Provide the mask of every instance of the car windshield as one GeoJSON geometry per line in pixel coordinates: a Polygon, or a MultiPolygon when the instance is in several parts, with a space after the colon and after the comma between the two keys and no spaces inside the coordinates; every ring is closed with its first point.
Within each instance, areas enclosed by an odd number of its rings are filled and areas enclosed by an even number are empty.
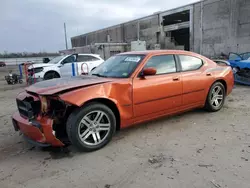
{"type": "Polygon", "coordinates": [[[66,56],[58,56],[52,59],[47,63],[51,64],[56,64],[64,57],[66,56]]]}
{"type": "Polygon", "coordinates": [[[133,73],[136,68],[144,58],[146,56],[144,55],[128,54],[130,55],[119,55],[113,56],[111,57],[95,69],[89,73],[91,74],[89,75],[93,75],[101,77],[105,77],[122,78],[127,78],[133,73]]]}

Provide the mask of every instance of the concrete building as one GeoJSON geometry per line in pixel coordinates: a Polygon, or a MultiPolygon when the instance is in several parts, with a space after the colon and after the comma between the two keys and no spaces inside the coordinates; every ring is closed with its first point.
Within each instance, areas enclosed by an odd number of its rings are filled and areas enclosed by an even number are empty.
{"type": "Polygon", "coordinates": [[[125,51],[129,51],[131,42],[139,39],[141,41],[146,41],[146,49],[183,49],[197,52],[206,56],[211,57],[219,56],[222,53],[228,54],[230,52],[245,52],[250,51],[250,0],[205,0],[199,2],[174,9],[155,13],[145,17],[103,29],[77,36],[71,38],[72,47],[71,52],[85,52],[100,53],[105,59],[114,54],[125,51]]]}

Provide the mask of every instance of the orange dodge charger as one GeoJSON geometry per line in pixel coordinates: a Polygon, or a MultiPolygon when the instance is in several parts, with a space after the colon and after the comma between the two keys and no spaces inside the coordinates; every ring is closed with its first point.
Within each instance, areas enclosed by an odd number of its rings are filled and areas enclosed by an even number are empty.
{"type": "Polygon", "coordinates": [[[87,75],[71,78],[60,78],[37,83],[29,87],[18,95],[16,100],[17,104],[18,112],[14,113],[12,118],[15,130],[22,132],[25,138],[29,141],[40,146],[63,146],[71,144],[84,151],[93,151],[104,147],[112,138],[116,130],[128,127],[132,125],[168,115],[171,115],[197,108],[204,108],[209,111],[215,112],[221,109],[224,103],[226,96],[231,93],[234,83],[234,79],[232,71],[229,66],[218,65],[214,62],[207,58],[192,52],[172,50],[163,50],[159,51],[148,51],[121,53],[110,58],[87,75]]]}

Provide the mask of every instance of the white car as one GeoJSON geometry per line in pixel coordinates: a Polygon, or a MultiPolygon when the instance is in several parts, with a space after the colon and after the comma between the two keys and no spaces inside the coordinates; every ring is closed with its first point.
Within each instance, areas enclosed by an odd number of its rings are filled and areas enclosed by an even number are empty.
{"type": "Polygon", "coordinates": [[[87,73],[91,71],[104,62],[104,60],[97,54],[71,54],[73,55],[69,55],[59,56],[54,58],[47,63],[35,64],[30,65],[28,68],[29,75],[33,77],[33,78],[46,80],[56,78],[65,77],[69,77],[73,75],[73,72],[72,63],[74,63],[74,67],[75,73],[74,75],[79,75],[83,73],[87,73]]]}

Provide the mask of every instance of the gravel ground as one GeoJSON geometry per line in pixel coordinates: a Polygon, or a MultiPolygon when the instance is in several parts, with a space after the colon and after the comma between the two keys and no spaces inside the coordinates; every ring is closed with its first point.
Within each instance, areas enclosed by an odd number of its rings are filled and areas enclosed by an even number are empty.
{"type": "MultiPolygon", "coordinates": [[[[202,110],[197,110],[180,115],[135,126],[117,133],[111,143],[101,150],[90,153],[80,153],[70,146],[67,150],[61,151],[52,148],[44,150],[33,147],[24,141],[21,135],[13,129],[10,118],[12,113],[16,110],[15,97],[23,88],[14,85],[12,89],[1,89],[0,94],[0,188],[35,188],[67,188],[71,187],[88,188],[111,188],[115,187],[124,188],[134,188],[138,187],[149,188],[154,187],[161,188],[189,188],[193,187],[197,188],[242,187],[249,188],[250,182],[249,176],[250,172],[250,87],[236,86],[232,93],[227,99],[224,108],[216,113],[209,113],[202,110]]],[[[8,87],[1,82],[1,88],[8,87]]]]}

